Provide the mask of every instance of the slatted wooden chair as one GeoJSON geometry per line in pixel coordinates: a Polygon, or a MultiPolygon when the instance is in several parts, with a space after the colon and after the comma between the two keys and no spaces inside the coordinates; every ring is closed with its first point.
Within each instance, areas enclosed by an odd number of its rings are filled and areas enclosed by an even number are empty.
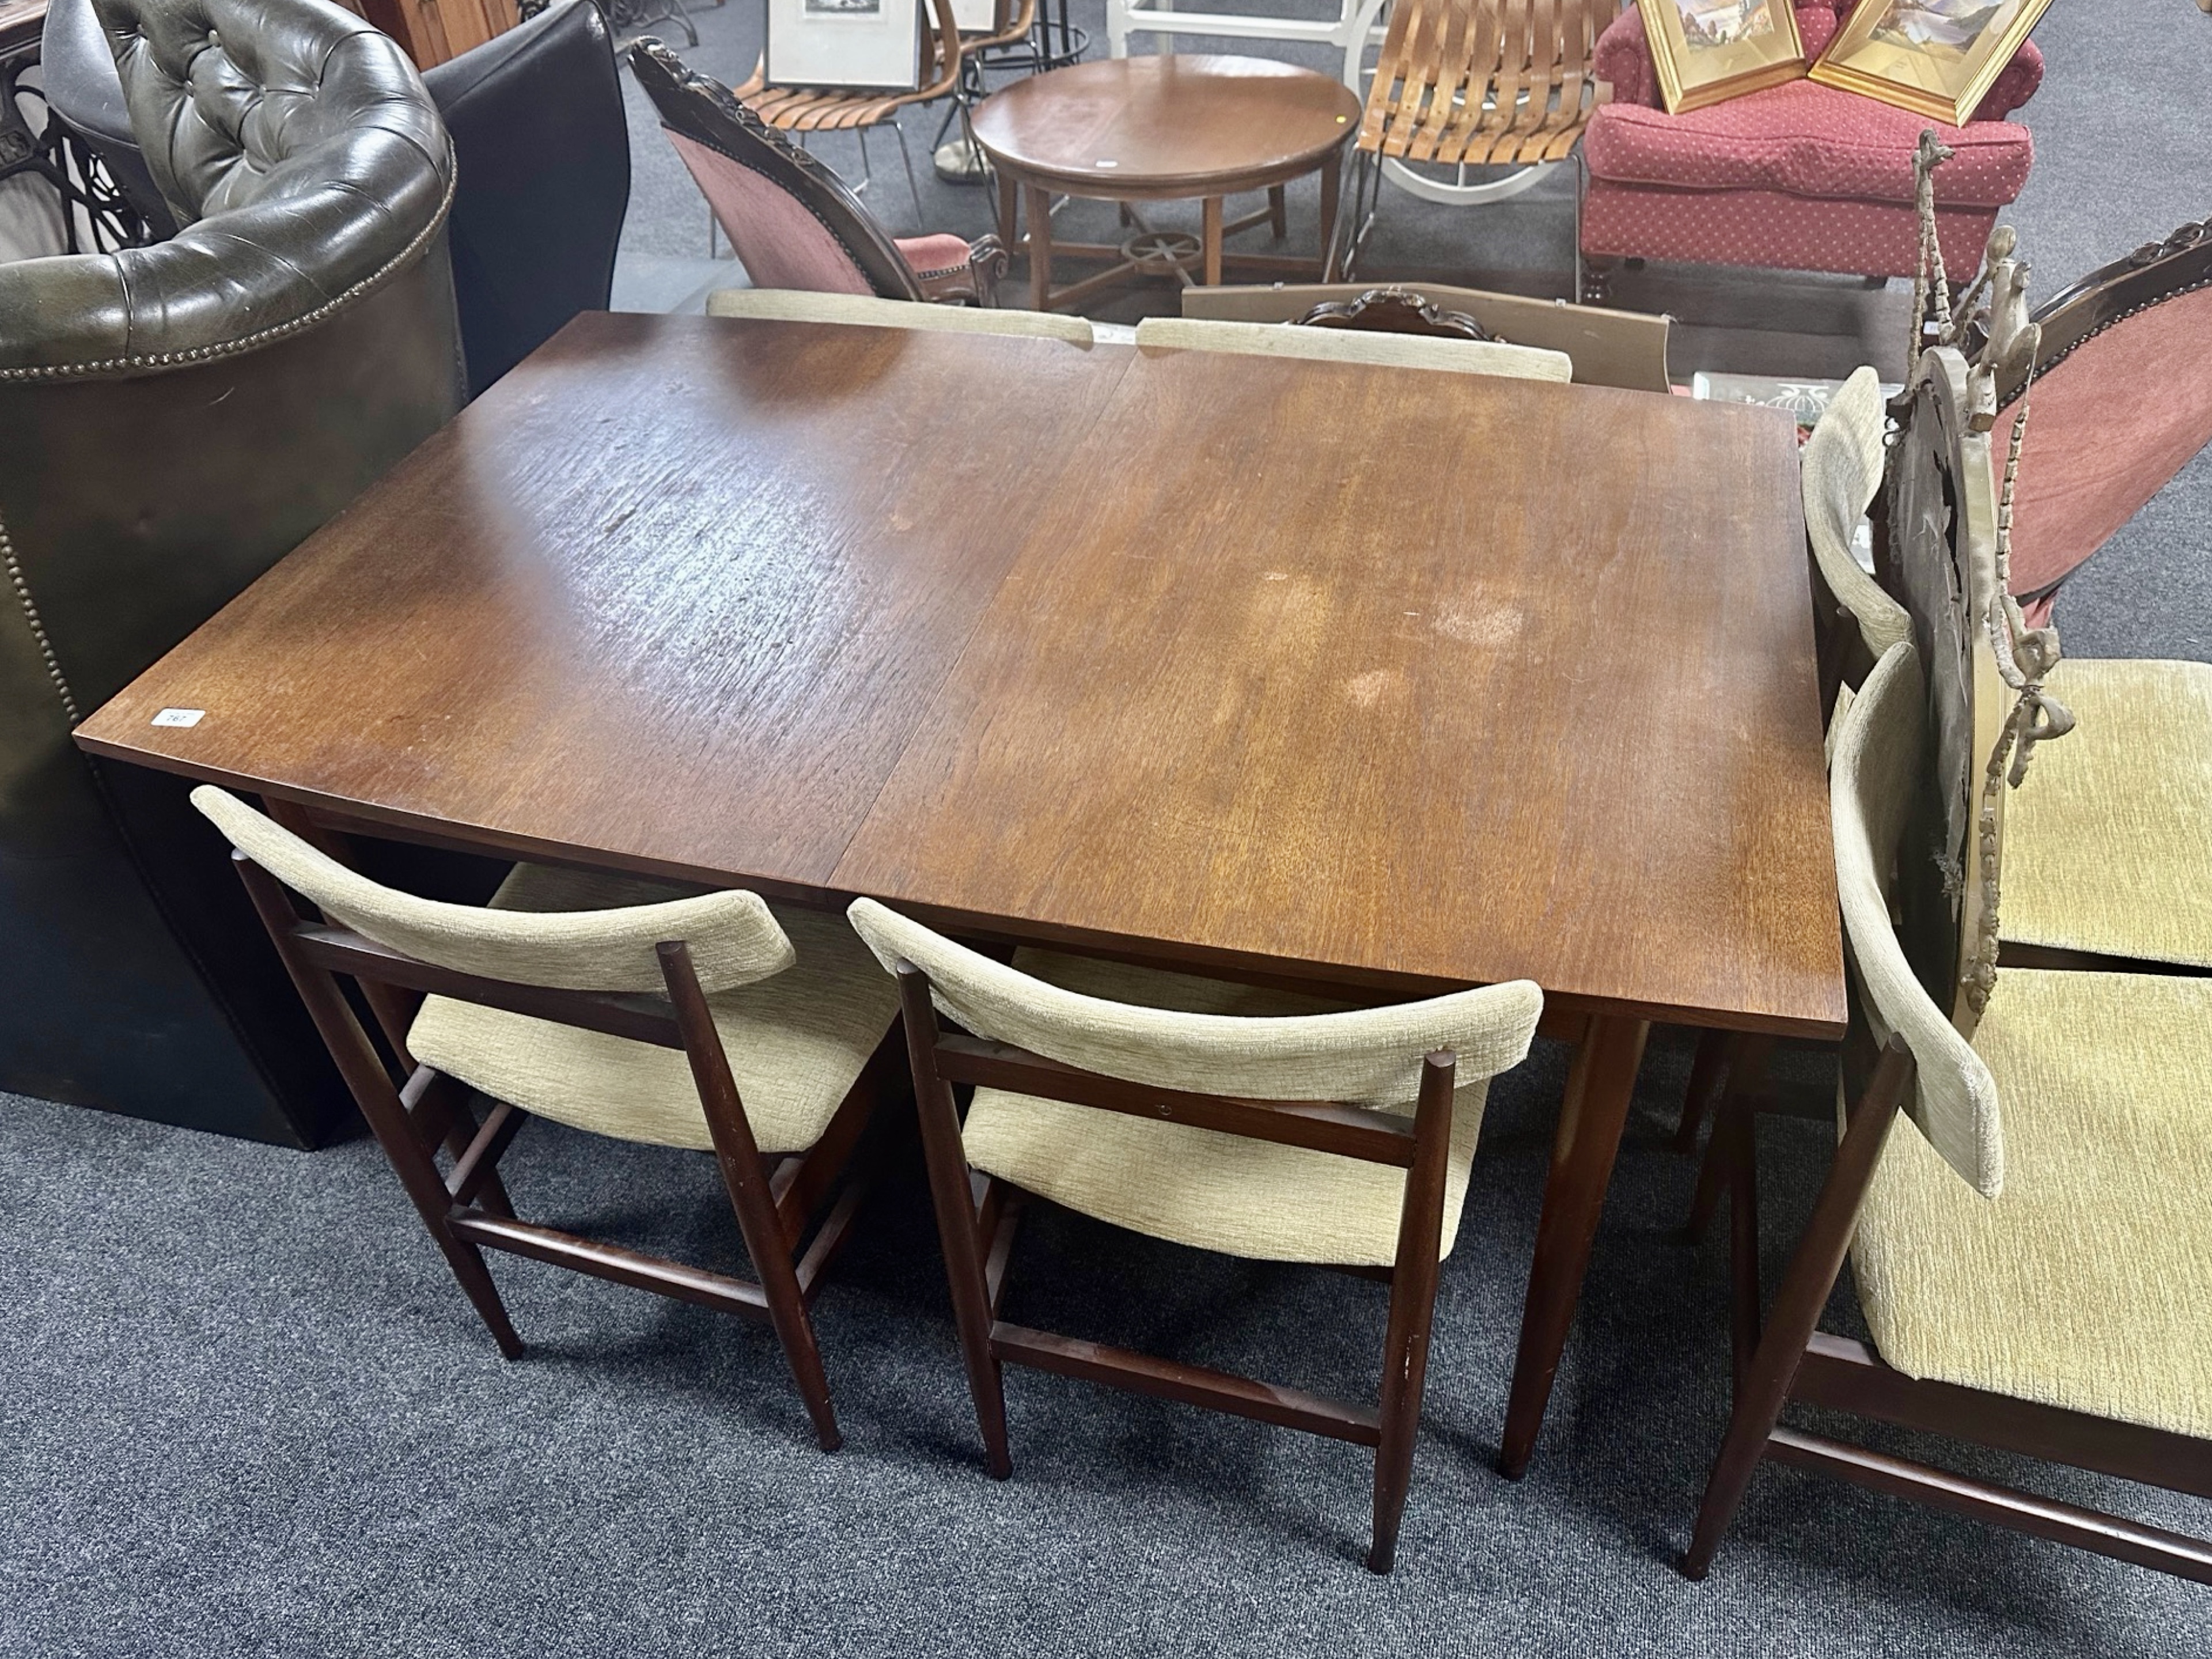
{"type": "Polygon", "coordinates": [[[934,27],[924,33],[919,84],[915,90],[895,93],[780,86],[768,82],[765,52],[750,78],[734,90],[736,97],[771,128],[804,135],[822,132],[853,132],[860,141],[865,169],[866,132],[888,125],[896,135],[917,213],[921,210],[919,191],[904,132],[896,121],[900,110],[929,103],[957,94],[965,46],[956,21],[951,0],[930,0],[934,27]]]}
{"type": "Polygon", "coordinates": [[[824,1450],[841,1441],[809,1312],[825,1266],[850,1230],[862,1188],[845,1177],[882,1085],[897,1076],[896,998],[860,943],[834,915],[772,913],[755,894],[695,893],[653,883],[518,865],[485,908],[432,902],[379,885],[222,790],[202,786],[191,800],[233,842],[238,872],[349,1088],[466,1295],[508,1358],[523,1351],[481,1252],[499,1249],[773,1324],[824,1450]],[[516,1218],[496,1167],[532,1115],[611,1137],[714,1152],[757,1276],[746,1280],[516,1218]],[[388,1067],[341,989],[342,977],[357,982],[398,1068],[388,1067]],[[317,906],[320,917],[302,916],[291,894],[317,906]],[[449,1174],[435,1164],[441,1146],[453,1155],[449,1174]]]}
{"type": "MultiPolygon", "coordinates": [[[[1597,40],[1620,9],[1620,0],[1389,0],[1390,16],[1365,97],[1364,112],[1355,144],[1352,204],[1328,263],[1335,274],[1350,274],[1374,216],[1374,193],[1384,172],[1399,185],[1437,202],[1474,204],[1501,199],[1535,182],[1534,171],[1503,179],[1468,185],[1464,168],[1504,166],[1535,170],[1570,159],[1605,90],[1592,70],[1597,40]],[[1454,168],[1459,177],[1448,183],[1414,172],[1407,163],[1454,168]]],[[[1347,81],[1357,91],[1367,37],[1383,0],[1369,0],[1347,56],[1347,81]]]]}
{"type": "Polygon", "coordinates": [[[1456,1232],[1488,1080],[1525,1056],[1542,1006],[1539,988],[1519,981],[1401,1006],[1337,1013],[1310,999],[1024,949],[1007,966],[980,956],[874,902],[857,901],[849,918],[900,985],[932,1188],[966,1366],[992,1476],[1012,1474],[1000,1366],[1018,1363],[1375,1447],[1371,1570],[1389,1571],[1409,1484],[1439,1261],[1456,1232]],[[1249,1258],[1335,1265],[1391,1285],[1379,1410],[1016,1324],[999,1316],[1020,1193],[1158,1238],[1249,1258]],[[976,1085],[963,1126],[950,1090],[976,1085]],[[940,1030],[939,1010],[965,1034],[940,1030]]]}
{"type": "Polygon", "coordinates": [[[1914,638],[1891,645],[1838,720],[1831,779],[1838,885],[1852,975],[1854,1029],[1845,1051],[1846,1127],[1812,1218],[1761,1330],[1752,1100],[1732,1096],[1709,1158],[1726,1169],[1734,1235],[1736,1404],[1682,1567],[1702,1577],[1762,1460],[1779,1461],[2130,1561],[2212,1583],[2212,1544],[1782,1425],[1779,1414],[1793,1401],[2212,1497],[2212,980],[1998,969],[1996,956],[2007,800],[2028,750],[2055,729],[2031,675],[2008,664],[1987,450],[1965,358],[1946,346],[1925,354],[1915,373],[1889,492],[1892,535],[1914,638]],[[1847,1255],[1872,1344],[1818,1328],[1847,1255]]]}

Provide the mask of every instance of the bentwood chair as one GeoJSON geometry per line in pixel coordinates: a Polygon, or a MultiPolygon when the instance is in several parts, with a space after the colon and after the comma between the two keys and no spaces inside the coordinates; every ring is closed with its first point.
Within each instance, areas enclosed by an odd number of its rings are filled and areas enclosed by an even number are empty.
{"type": "Polygon", "coordinates": [[[1094,343],[1094,332],[1088,320],[1071,314],[1006,308],[940,306],[853,295],[766,289],[717,289],[707,297],[706,312],[708,316],[850,325],[931,331],[970,333],[1058,339],[1087,348],[1094,343]]]}
{"type": "Polygon", "coordinates": [[[969,1380],[993,1477],[1012,1473],[1000,1366],[1021,1364],[1346,1440],[1376,1449],[1370,1569],[1389,1571],[1410,1480],[1438,1267],[1456,1232],[1489,1079],[1525,1056],[1542,1006],[1539,988],[1519,981],[1397,1007],[1316,1013],[1313,1000],[1025,949],[1001,965],[864,898],[850,908],[851,922],[900,985],[929,1174],[969,1380]],[[1334,1265],[1391,1285],[1379,1411],[1019,1325],[999,1316],[1019,1193],[1157,1238],[1246,1258],[1334,1265]],[[976,1085],[963,1125],[950,1091],[976,1085]],[[939,1012],[962,1030],[940,1030],[939,1012]]]}
{"type": "Polygon", "coordinates": [[[792,911],[780,916],[749,891],[697,892],[643,881],[518,864],[485,908],[425,900],[376,884],[223,791],[202,786],[191,799],[234,845],[237,868],[319,1030],[432,1237],[507,1358],[523,1351],[481,1252],[491,1248],[772,1323],[824,1450],[841,1440],[808,1311],[824,1267],[849,1230],[862,1191],[845,1176],[884,1079],[896,1074],[896,1000],[859,942],[833,915],[792,911]],[[532,1115],[616,1139],[714,1152],[758,1282],[640,1253],[517,1218],[496,1170],[501,1158],[532,1115]],[[342,978],[358,984],[398,1068],[389,1068],[341,988],[342,978]],[[316,906],[321,919],[301,915],[293,894],[316,906]],[[441,1146],[453,1155],[449,1174],[434,1163],[441,1146]]]}
{"type": "Polygon", "coordinates": [[[897,93],[779,86],[768,82],[765,51],[752,76],[734,94],[770,129],[802,133],[849,131],[856,135],[866,159],[866,134],[870,131],[888,125],[896,138],[917,213],[921,209],[919,191],[904,132],[896,121],[900,110],[933,102],[957,94],[965,46],[957,24],[952,0],[929,0],[934,28],[923,31],[921,63],[916,89],[897,93]]]}
{"type": "Polygon", "coordinates": [[[691,70],[659,41],[647,40],[631,47],[630,62],[636,82],[653,101],[674,148],[697,184],[754,286],[875,296],[895,300],[988,305],[1007,258],[994,235],[971,243],[951,234],[894,239],[830,168],[785,138],[720,83],[691,70]]]}
{"type": "Polygon", "coordinates": [[[1464,337],[1424,337],[1407,334],[1171,317],[1151,317],[1139,323],[1135,340],[1139,348],[1187,349],[1492,375],[1564,383],[1572,380],[1572,361],[1564,353],[1464,337]]]}
{"type": "MultiPolygon", "coordinates": [[[[1761,1461],[1782,1462],[2122,1559],[2212,1583],[2212,1543],[1781,1424],[1791,1401],[2212,1498],[2212,979],[2002,969],[1980,1010],[1948,1011],[1927,994],[1947,964],[1914,957],[1892,922],[1893,906],[1910,913],[1908,888],[1892,875],[1926,860],[1931,767],[1921,659],[1911,642],[1891,647],[1841,719],[1832,777],[1836,860],[1853,981],[1854,1042],[1846,1054],[1850,1107],[1835,1158],[1761,1333],[1748,1112],[1716,1139],[1734,1167],[1738,1370],[1735,1408],[1681,1567],[1692,1578],[1705,1575],[1761,1461]],[[1848,1254],[1872,1345],[1821,1331],[1819,1322],[1848,1254]]],[[[1923,937],[1971,956],[1972,945],[1940,927],[1923,937]]]]}

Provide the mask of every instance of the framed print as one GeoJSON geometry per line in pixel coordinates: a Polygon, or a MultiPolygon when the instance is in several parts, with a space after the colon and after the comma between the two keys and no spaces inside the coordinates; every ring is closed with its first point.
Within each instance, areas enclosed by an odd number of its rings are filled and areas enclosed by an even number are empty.
{"type": "Polygon", "coordinates": [[[1001,0],[953,0],[952,8],[957,30],[965,35],[995,34],[1006,27],[1009,20],[1003,18],[1001,0]]]}
{"type": "Polygon", "coordinates": [[[1802,77],[1808,70],[1791,0],[1638,0],[1652,58],[1667,110],[1672,112],[1697,109],[1754,89],[1802,77]]]}
{"type": "Polygon", "coordinates": [[[766,79],[775,86],[913,92],[920,84],[921,0],[769,0],[767,21],[766,79]]]}
{"type": "Polygon", "coordinates": [[[1954,126],[1965,124],[2050,5],[2051,0],[1864,0],[1844,24],[1810,73],[1814,81],[1878,99],[1954,126]]]}

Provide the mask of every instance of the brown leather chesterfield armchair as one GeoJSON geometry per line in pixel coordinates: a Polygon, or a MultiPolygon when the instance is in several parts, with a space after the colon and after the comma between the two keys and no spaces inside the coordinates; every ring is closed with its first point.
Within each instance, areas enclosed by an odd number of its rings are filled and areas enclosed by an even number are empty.
{"type": "Polygon", "coordinates": [[[274,1140],[313,1145],[339,1120],[341,1093],[211,836],[172,781],[88,761],[70,746],[70,728],[321,524],[459,408],[464,381],[445,229],[455,178],[447,135],[416,72],[390,39],[326,0],[94,0],[148,168],[181,229],[156,246],[0,265],[0,1089],[274,1140]]]}

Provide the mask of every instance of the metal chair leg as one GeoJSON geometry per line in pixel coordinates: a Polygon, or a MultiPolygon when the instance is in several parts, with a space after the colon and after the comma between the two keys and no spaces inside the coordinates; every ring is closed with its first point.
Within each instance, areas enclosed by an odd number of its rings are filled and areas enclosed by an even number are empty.
{"type": "Polygon", "coordinates": [[[902,163],[909,185],[910,196],[914,204],[915,215],[915,228],[920,231],[922,222],[922,206],[920,201],[918,185],[911,161],[910,152],[902,126],[895,118],[890,124],[897,137],[902,163]]]}

